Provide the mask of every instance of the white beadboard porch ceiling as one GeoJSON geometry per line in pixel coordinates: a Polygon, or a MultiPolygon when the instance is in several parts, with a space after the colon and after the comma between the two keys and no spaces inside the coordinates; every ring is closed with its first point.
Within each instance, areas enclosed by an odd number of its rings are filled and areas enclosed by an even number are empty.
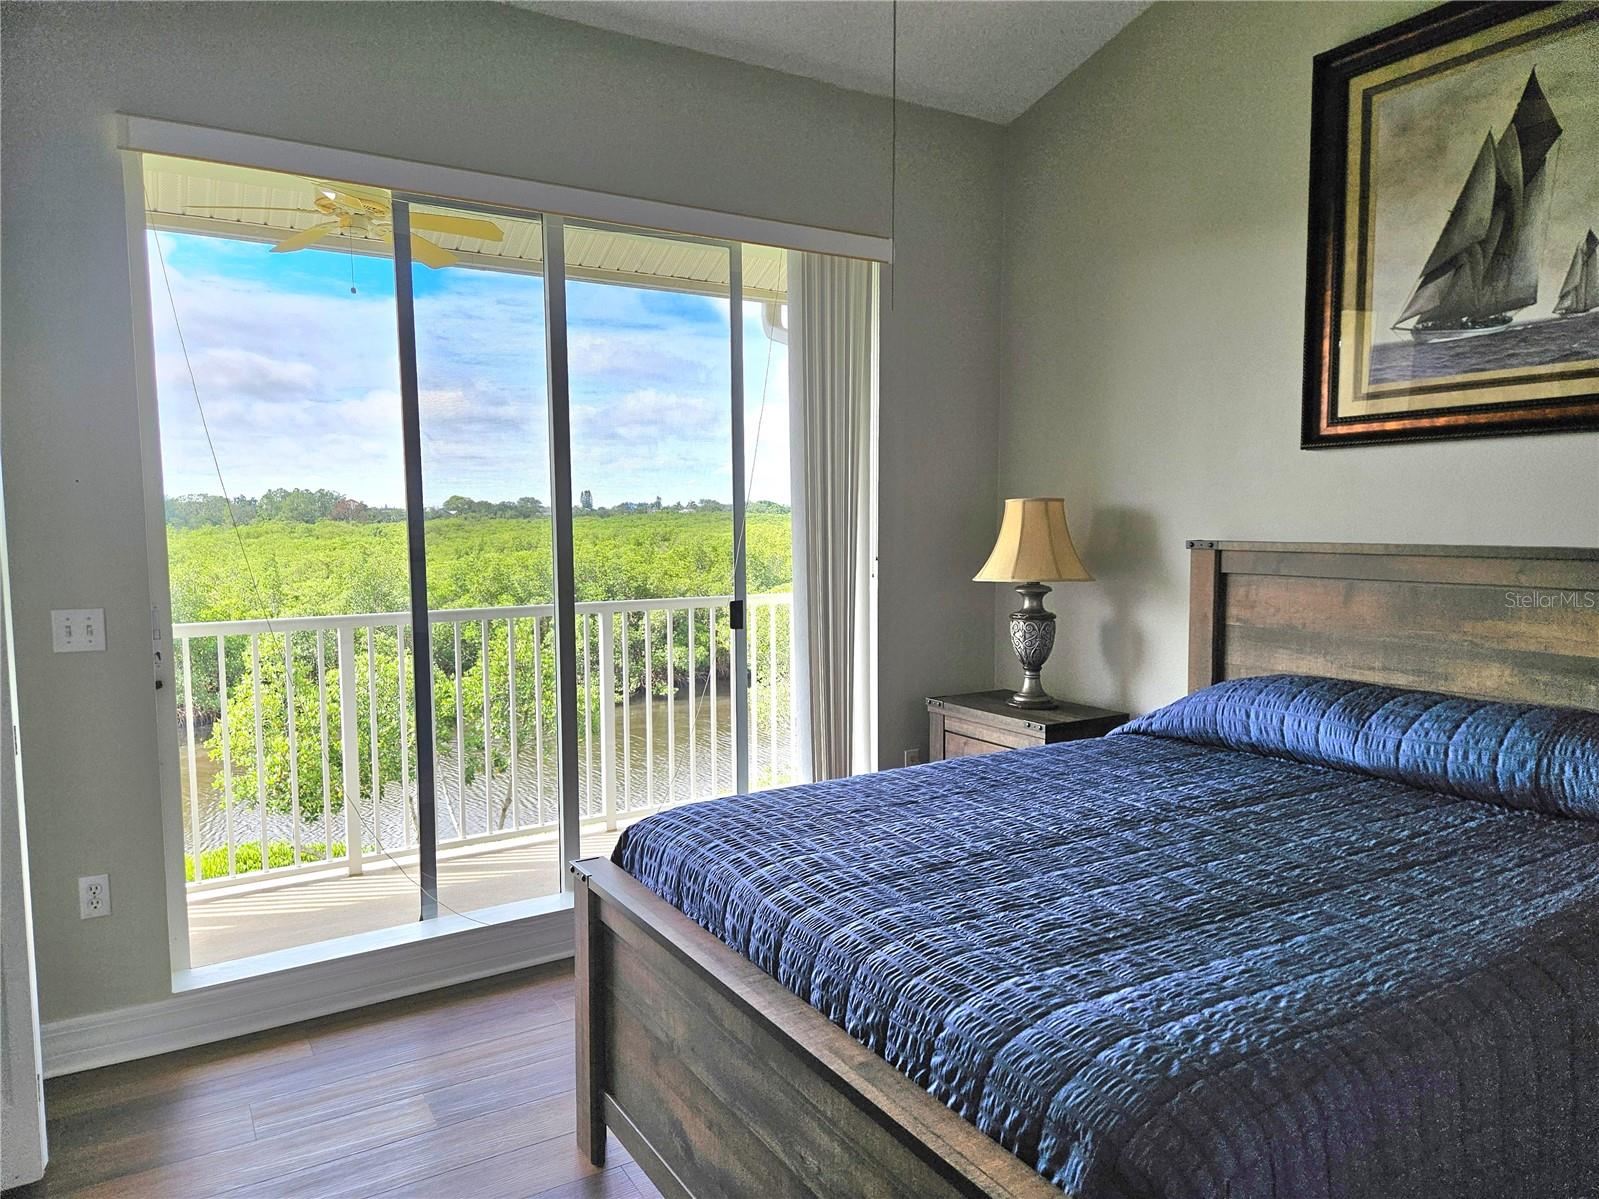
{"type": "MultiPolygon", "coordinates": [[[[272,242],[328,219],[319,212],[273,211],[311,208],[320,182],[332,182],[358,196],[387,200],[389,194],[377,189],[204,161],[147,155],[143,159],[146,218],[152,228],[272,242]]],[[[673,238],[569,224],[566,248],[568,277],[722,296],[727,295],[729,258],[721,247],[673,238]]],[[[461,266],[542,275],[542,241],[537,221],[417,205],[414,212],[436,211],[494,220],[506,234],[499,243],[454,234],[427,232],[427,239],[459,256],[461,266]]],[[[786,299],[786,250],[745,244],[742,255],[744,298],[777,301],[786,299]]],[[[376,236],[339,233],[300,253],[333,252],[388,256],[388,246],[376,236]]]]}
{"type": "MultiPolygon", "coordinates": [[[[903,100],[1000,124],[1012,122],[1149,6],[1148,0],[906,0],[898,5],[898,96],[903,100]]],[[[891,94],[892,0],[508,0],[514,6],[585,25],[766,67],[879,96],[891,94]]]]}

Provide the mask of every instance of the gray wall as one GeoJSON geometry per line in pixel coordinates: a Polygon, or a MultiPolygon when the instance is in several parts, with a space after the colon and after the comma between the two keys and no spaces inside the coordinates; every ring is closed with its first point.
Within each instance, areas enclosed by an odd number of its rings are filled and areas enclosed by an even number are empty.
{"type": "MultiPolygon", "coordinates": [[[[499,5],[5,5],[3,23],[3,359],[5,493],[15,593],[17,670],[26,758],[41,1003],[46,1021],[164,997],[169,989],[161,825],[149,643],[149,596],[121,168],[111,114],[121,111],[783,220],[886,235],[888,102],[727,61],[586,29],[499,5]],[[58,657],[49,651],[48,609],[105,606],[108,652],[58,657]],[[76,876],[109,871],[115,912],[109,920],[77,920],[76,876]]],[[[897,611],[881,633],[881,745],[886,762],[926,738],[919,700],[927,691],[983,685],[991,675],[990,596],[966,581],[989,533],[996,463],[1000,129],[977,122],[902,107],[897,286],[883,328],[882,598],[897,611]]]]}
{"type": "MultiPolygon", "coordinates": [[[[1415,12],[1415,4],[1156,4],[1007,130],[1003,364],[1006,399],[999,460],[1001,495],[1064,494],[1074,536],[1098,582],[1056,587],[1059,637],[1044,683],[1059,695],[1141,711],[1171,700],[1185,690],[1187,538],[1599,545],[1599,435],[1572,434],[1304,452],[1298,449],[1305,261],[1310,68],[1313,55],[1415,12]]],[[[1018,669],[998,628],[1014,597],[1005,592],[995,601],[995,677],[1007,683],[1018,669]]]]}

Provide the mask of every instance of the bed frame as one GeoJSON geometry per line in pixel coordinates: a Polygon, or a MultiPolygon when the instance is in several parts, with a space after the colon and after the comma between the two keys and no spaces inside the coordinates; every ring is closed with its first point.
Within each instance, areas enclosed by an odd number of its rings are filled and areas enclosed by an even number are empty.
{"type": "MultiPolygon", "coordinates": [[[[603,1164],[607,1126],[669,1199],[776,1199],[788,1196],[1059,1199],[1060,1191],[764,973],[605,859],[575,862],[577,1097],[578,1146],[594,1164],[603,1164]]],[[[1189,690],[1228,678],[1285,671],[1336,676],[1475,696],[1599,709],[1599,550],[1192,541],[1191,555],[1189,690]]]]}

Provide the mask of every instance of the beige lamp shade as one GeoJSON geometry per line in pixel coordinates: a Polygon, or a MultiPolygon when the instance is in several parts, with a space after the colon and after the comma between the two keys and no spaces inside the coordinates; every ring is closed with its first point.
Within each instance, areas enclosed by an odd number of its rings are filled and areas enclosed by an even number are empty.
{"type": "Polygon", "coordinates": [[[974,581],[1021,583],[1026,582],[1089,581],[1094,578],[1081,561],[1070,538],[1062,498],[1015,498],[1006,500],[1001,526],[992,554],[974,577],[974,581]]]}

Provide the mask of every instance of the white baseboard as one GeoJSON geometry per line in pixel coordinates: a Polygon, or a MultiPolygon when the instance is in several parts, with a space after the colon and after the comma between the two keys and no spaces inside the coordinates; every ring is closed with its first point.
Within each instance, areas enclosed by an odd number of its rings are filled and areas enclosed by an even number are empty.
{"type": "Polygon", "coordinates": [[[315,959],[272,969],[267,957],[293,962],[292,955],[266,955],[264,971],[249,973],[245,963],[188,972],[192,981],[165,1000],[48,1022],[42,1026],[44,1075],[52,1077],[209,1043],[573,956],[574,944],[570,901],[560,910],[519,917],[505,913],[492,922],[478,923],[457,917],[440,920],[435,928],[409,933],[403,942],[372,947],[372,938],[348,937],[347,953],[334,941],[317,947],[315,959]],[[202,978],[213,970],[222,981],[206,984],[202,978]]]}

